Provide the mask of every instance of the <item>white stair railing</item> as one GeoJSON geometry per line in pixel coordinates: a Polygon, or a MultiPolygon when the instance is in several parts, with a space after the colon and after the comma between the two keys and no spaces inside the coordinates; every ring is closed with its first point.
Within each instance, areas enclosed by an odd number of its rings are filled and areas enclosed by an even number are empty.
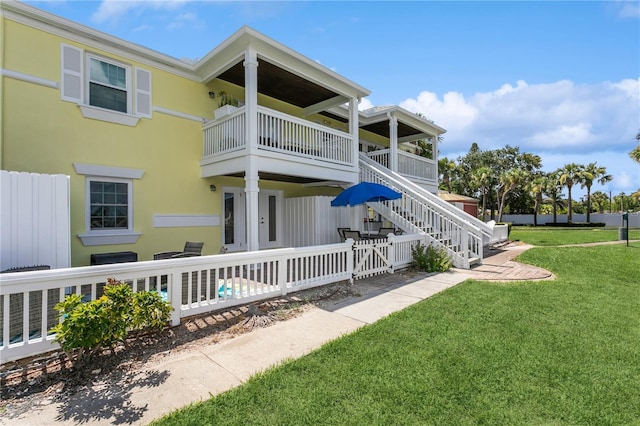
{"type": "Polygon", "coordinates": [[[381,166],[368,158],[364,155],[360,155],[360,180],[379,183],[392,188],[404,195],[401,199],[383,202],[368,203],[376,212],[382,215],[399,227],[412,232],[425,232],[430,243],[446,248],[456,267],[469,268],[473,259],[482,260],[482,236],[483,232],[463,216],[461,210],[453,211],[447,208],[440,203],[432,201],[429,196],[425,196],[426,191],[399,175],[381,166]]]}

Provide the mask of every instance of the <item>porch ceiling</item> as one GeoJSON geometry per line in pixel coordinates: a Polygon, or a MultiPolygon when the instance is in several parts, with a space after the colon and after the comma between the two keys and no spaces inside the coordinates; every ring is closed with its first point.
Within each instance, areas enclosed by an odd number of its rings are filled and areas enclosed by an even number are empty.
{"type": "MultiPolygon", "coordinates": [[[[339,94],[301,77],[284,69],[278,67],[261,58],[258,58],[258,92],[265,95],[299,107],[304,108],[311,106],[323,101],[335,98],[339,94]]],[[[222,80],[235,84],[245,88],[245,69],[241,61],[236,64],[218,76],[222,80]]]]}
{"type": "MultiPolygon", "coordinates": [[[[259,172],[259,176],[260,180],[265,181],[273,181],[293,183],[304,184],[326,182],[326,179],[318,179],[306,177],[290,175],[272,173],[266,172],[259,172]]],[[[238,173],[230,174],[227,176],[235,177],[244,178],[246,172],[240,172],[238,173]]]]}
{"type": "MultiPolygon", "coordinates": [[[[372,123],[367,125],[361,126],[361,129],[366,130],[378,135],[388,138],[390,138],[390,128],[388,119],[380,122],[372,123]]],[[[415,128],[400,121],[398,121],[398,138],[421,134],[423,132],[415,128]]]]}

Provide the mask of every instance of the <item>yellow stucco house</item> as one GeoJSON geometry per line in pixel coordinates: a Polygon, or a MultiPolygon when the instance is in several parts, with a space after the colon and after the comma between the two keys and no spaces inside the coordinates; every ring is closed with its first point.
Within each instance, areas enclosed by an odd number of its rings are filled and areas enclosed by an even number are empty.
{"type": "MultiPolygon", "coordinates": [[[[392,175],[395,188],[408,188],[415,199],[437,193],[437,141],[445,130],[427,120],[396,106],[359,111],[357,103],[371,91],[247,26],[240,29],[195,63],[180,60],[72,22],[20,2],[6,1],[0,4],[2,14],[0,67],[2,75],[1,169],[48,174],[62,174],[70,176],[70,229],[72,266],[89,265],[91,254],[134,251],[140,260],[152,260],[154,252],[181,249],[185,241],[204,241],[203,254],[217,254],[222,246],[231,251],[248,251],[292,245],[287,233],[294,222],[308,219],[294,209],[286,207],[286,200],[302,197],[333,196],[351,184],[392,175]],[[426,141],[431,147],[431,159],[417,154],[415,141],[426,141]]],[[[396,226],[410,232],[420,230],[408,215],[396,211],[377,211],[396,226]]],[[[327,230],[337,240],[336,228],[329,224],[327,230]]],[[[311,230],[320,225],[310,220],[305,226],[311,230]]]]}

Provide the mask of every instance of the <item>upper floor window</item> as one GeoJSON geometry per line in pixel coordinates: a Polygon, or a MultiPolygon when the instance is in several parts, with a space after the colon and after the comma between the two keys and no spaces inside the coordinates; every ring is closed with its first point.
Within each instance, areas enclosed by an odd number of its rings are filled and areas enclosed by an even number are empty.
{"type": "Polygon", "coordinates": [[[130,95],[130,68],[90,56],[88,56],[89,68],[90,71],[88,81],[88,104],[94,106],[117,111],[125,113],[129,113],[130,95]]]}
{"type": "Polygon", "coordinates": [[[140,117],[151,118],[152,106],[151,89],[151,73],[147,70],[88,52],[73,46],[61,44],[61,99],[79,104],[84,117],[117,123],[132,126],[136,125],[140,117]]]}

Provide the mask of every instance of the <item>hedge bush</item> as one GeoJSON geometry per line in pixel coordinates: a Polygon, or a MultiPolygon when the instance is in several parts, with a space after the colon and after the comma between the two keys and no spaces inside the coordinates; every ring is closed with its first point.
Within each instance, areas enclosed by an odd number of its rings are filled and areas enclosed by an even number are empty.
{"type": "Polygon", "coordinates": [[[163,301],[160,295],[155,292],[133,292],[129,285],[109,277],[104,288],[104,294],[98,299],[84,303],[81,295],[75,294],[69,295],[55,307],[63,321],[49,330],[56,334],[55,341],[58,342],[70,359],[78,360],[86,353],[92,354],[101,349],[112,347],[117,343],[124,341],[130,331],[141,330],[159,330],[163,328],[169,319],[173,307],[167,302],[163,301]]]}

